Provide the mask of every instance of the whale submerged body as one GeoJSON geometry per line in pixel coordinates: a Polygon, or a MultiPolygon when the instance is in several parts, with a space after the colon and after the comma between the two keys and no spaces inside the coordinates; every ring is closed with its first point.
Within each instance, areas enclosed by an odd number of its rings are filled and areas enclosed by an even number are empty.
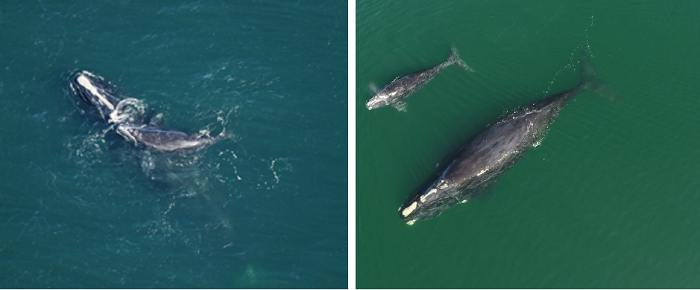
{"type": "Polygon", "coordinates": [[[486,187],[514,164],[526,150],[541,140],[546,131],[569,101],[583,89],[597,91],[601,86],[600,81],[596,78],[587,53],[581,60],[581,81],[577,86],[557,94],[549,96],[524,107],[518,109],[496,121],[462,147],[453,162],[441,173],[439,177],[426,188],[407,198],[399,210],[399,217],[405,222],[410,225],[417,221],[429,219],[439,215],[442,211],[461,203],[465,203],[470,197],[486,187]]]}
{"type": "Polygon", "coordinates": [[[162,128],[153,124],[158,122],[162,122],[160,113],[155,117],[151,117],[152,112],[146,112],[140,101],[132,98],[122,98],[118,93],[115,86],[98,76],[86,71],[82,71],[77,73],[71,81],[71,89],[86,103],[97,110],[101,118],[112,126],[119,135],[132,142],[138,147],[167,152],[186,150],[195,150],[203,148],[213,143],[223,137],[224,132],[215,137],[162,128]]]}

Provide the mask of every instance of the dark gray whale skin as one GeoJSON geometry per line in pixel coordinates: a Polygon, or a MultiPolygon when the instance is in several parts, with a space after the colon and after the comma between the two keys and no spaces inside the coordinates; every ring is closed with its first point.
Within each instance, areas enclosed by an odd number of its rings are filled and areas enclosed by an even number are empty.
{"type": "Polygon", "coordinates": [[[366,104],[367,109],[371,110],[390,105],[394,105],[414,93],[420,89],[436,76],[445,68],[453,64],[457,65],[469,71],[474,71],[464,61],[460,59],[456,48],[453,45],[448,60],[434,67],[411,73],[398,78],[381,88],[366,104]]]}
{"type": "Polygon", "coordinates": [[[564,107],[577,93],[584,89],[595,90],[600,86],[585,56],[581,63],[582,71],[582,80],[577,86],[554,95],[549,96],[524,107],[520,108],[501,118],[472,139],[461,148],[456,158],[440,175],[435,181],[423,190],[417,192],[408,198],[399,209],[399,217],[410,226],[417,221],[433,218],[445,210],[458,204],[466,202],[470,197],[483,189],[489,184],[494,181],[517,161],[525,151],[541,140],[546,132],[547,128],[551,125],[564,107]]]}
{"type": "Polygon", "coordinates": [[[126,124],[118,124],[116,127],[116,132],[139,147],[143,147],[165,152],[193,150],[200,149],[217,141],[222,135],[215,137],[210,137],[199,134],[189,133],[175,130],[165,129],[154,126],[126,124]]]}

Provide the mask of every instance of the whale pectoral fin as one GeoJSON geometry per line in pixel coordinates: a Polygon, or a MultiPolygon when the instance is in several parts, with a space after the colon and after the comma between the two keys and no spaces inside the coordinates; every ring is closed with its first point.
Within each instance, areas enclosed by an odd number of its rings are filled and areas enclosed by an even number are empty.
{"type": "Polygon", "coordinates": [[[403,112],[407,112],[407,104],[405,102],[401,101],[398,102],[391,105],[391,106],[398,110],[398,111],[403,112]]]}

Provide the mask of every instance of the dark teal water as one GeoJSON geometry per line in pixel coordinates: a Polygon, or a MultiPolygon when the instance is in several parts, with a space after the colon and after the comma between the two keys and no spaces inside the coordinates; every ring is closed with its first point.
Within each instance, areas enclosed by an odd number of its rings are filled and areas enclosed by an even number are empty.
{"type": "Polygon", "coordinates": [[[59,1],[4,1],[0,8],[0,167],[0,287],[19,288],[144,288],[192,288],[347,287],[347,4],[334,1],[160,1],[89,1],[64,4],[59,1]],[[115,84],[126,95],[142,100],[152,109],[165,115],[165,127],[192,132],[206,131],[216,135],[224,129],[233,135],[206,149],[189,154],[148,154],[115,137],[107,126],[81,113],[69,85],[69,77],[78,70],[88,70],[115,84]]]}
{"type": "Polygon", "coordinates": [[[700,287],[700,165],[700,90],[698,86],[700,59],[700,2],[625,1],[357,1],[357,77],[355,101],[357,124],[357,286],[364,288],[597,288],[700,287]],[[577,84],[576,50],[589,44],[599,76],[617,92],[613,100],[584,91],[564,109],[539,146],[530,150],[490,188],[465,204],[449,209],[436,218],[409,226],[400,221],[397,211],[402,202],[440,167],[438,162],[507,111],[577,84]],[[446,60],[451,43],[458,47],[462,58],[477,72],[469,73],[456,66],[449,67],[417,93],[407,98],[407,113],[390,107],[369,111],[363,105],[373,94],[371,87],[379,87],[401,75],[434,66],[446,60]]]}

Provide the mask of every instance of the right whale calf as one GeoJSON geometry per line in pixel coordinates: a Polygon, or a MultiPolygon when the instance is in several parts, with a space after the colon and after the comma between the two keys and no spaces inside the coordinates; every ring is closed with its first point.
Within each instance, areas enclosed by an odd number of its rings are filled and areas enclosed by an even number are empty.
{"type": "Polygon", "coordinates": [[[417,192],[408,198],[399,209],[399,217],[410,226],[417,221],[433,218],[448,208],[467,201],[473,194],[477,193],[497,178],[514,164],[528,148],[539,142],[566,104],[578,93],[582,90],[591,90],[598,93],[604,89],[600,81],[596,78],[590,58],[590,54],[586,52],[582,56],[580,63],[580,69],[581,79],[579,84],[572,88],[544,98],[526,106],[520,108],[504,116],[477,135],[461,148],[457,156],[449,166],[441,173],[439,177],[426,188],[417,192]]]}
{"type": "Polygon", "coordinates": [[[381,88],[366,104],[368,111],[389,105],[394,106],[398,109],[401,105],[402,100],[420,89],[441,72],[445,68],[453,64],[457,65],[469,71],[474,72],[464,61],[460,59],[456,47],[451,47],[450,55],[446,61],[434,67],[411,73],[398,78],[381,88]]]}

